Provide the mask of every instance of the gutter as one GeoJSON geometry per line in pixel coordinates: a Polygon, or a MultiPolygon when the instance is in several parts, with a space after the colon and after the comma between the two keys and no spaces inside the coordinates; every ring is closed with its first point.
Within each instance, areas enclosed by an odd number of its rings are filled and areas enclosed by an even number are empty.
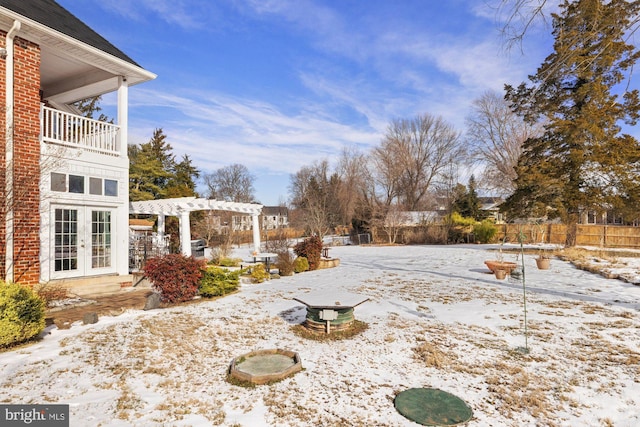
{"type": "Polygon", "coordinates": [[[14,167],[13,163],[14,125],[14,39],[21,27],[21,23],[15,19],[12,27],[8,32],[6,36],[5,85],[6,125],[5,134],[6,138],[5,145],[5,194],[6,206],[5,229],[5,282],[13,282],[14,278],[14,188],[13,177],[14,167]]]}

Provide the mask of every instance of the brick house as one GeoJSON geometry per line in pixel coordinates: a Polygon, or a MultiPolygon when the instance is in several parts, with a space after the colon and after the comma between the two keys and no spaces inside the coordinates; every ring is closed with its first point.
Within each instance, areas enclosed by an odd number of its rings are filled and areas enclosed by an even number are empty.
{"type": "Polygon", "coordinates": [[[154,79],[156,75],[147,71],[53,0],[0,0],[0,102],[5,113],[0,115],[0,160],[3,166],[0,181],[1,204],[0,209],[0,270],[4,279],[27,284],[61,282],[71,287],[89,280],[94,286],[125,285],[131,281],[128,269],[128,172],[127,139],[128,87],[154,79]],[[80,116],[72,104],[77,101],[111,92],[117,93],[117,111],[116,124],[100,122],[80,116]]]}

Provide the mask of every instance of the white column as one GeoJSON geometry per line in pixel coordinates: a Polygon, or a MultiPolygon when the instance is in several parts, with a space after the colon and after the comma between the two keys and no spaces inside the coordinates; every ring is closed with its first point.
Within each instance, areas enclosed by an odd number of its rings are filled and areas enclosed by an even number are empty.
{"type": "Polygon", "coordinates": [[[128,156],[126,144],[127,144],[128,102],[128,86],[125,78],[119,77],[118,81],[117,96],[117,123],[120,128],[116,137],[120,148],[121,166],[126,169],[127,176],[125,181],[119,187],[118,199],[124,203],[125,209],[118,209],[118,219],[115,224],[114,233],[115,240],[117,247],[116,252],[117,262],[116,262],[118,273],[123,275],[128,274],[129,238],[129,212],[127,208],[129,199],[128,156]]]}
{"type": "Polygon", "coordinates": [[[165,236],[165,215],[163,214],[158,214],[157,229],[158,242],[164,242],[165,236]]]}
{"type": "Polygon", "coordinates": [[[117,101],[118,108],[117,111],[117,121],[119,128],[118,136],[120,152],[122,156],[127,156],[128,134],[128,85],[126,77],[120,76],[118,80],[117,101]]]}
{"type": "Polygon", "coordinates": [[[253,214],[252,217],[253,240],[254,246],[254,251],[256,252],[260,252],[260,236],[259,219],[258,214],[253,214]]]}
{"type": "Polygon", "coordinates": [[[190,221],[189,212],[182,212],[179,217],[180,238],[181,244],[181,252],[186,256],[192,256],[191,247],[190,221]]]}

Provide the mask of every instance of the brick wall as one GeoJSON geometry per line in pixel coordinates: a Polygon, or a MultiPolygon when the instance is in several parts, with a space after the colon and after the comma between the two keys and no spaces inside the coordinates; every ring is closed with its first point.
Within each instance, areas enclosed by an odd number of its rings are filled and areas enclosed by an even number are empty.
{"type": "MultiPolygon", "coordinates": [[[[40,221],[39,205],[40,201],[39,185],[40,171],[39,163],[40,153],[39,137],[40,127],[39,119],[40,103],[40,47],[17,36],[15,40],[14,69],[14,199],[13,207],[14,213],[14,281],[27,284],[38,283],[40,275],[40,265],[39,261],[40,243],[39,235],[40,221]]],[[[0,60],[0,101],[3,108],[0,120],[0,157],[4,171],[5,157],[5,142],[6,134],[5,117],[6,105],[5,94],[6,60],[0,60]]],[[[7,207],[5,203],[1,212],[0,231],[0,264],[2,268],[0,274],[4,275],[5,267],[5,220],[7,207]]],[[[0,195],[3,200],[7,200],[5,192],[5,174],[0,174],[0,195]]],[[[0,43],[4,45],[6,33],[0,33],[0,43]]]]}
{"type": "MultiPolygon", "coordinates": [[[[0,171],[5,171],[5,165],[6,117],[5,89],[6,85],[6,73],[5,60],[0,59],[0,171]]],[[[6,204],[3,200],[6,200],[5,194],[5,173],[0,173],[0,278],[4,278],[5,266],[5,251],[6,247],[5,230],[6,204]]],[[[0,31],[0,47],[6,47],[6,32],[0,31]]]]}

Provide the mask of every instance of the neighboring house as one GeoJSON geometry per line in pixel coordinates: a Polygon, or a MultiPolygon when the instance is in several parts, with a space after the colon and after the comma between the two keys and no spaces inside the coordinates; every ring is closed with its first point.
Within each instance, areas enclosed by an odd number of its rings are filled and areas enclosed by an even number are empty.
{"type": "Polygon", "coordinates": [[[262,210],[262,230],[271,230],[283,228],[288,228],[288,208],[281,206],[265,206],[262,210]]]}
{"type": "MultiPolygon", "coordinates": [[[[261,230],[270,230],[288,227],[288,210],[286,207],[278,206],[262,206],[261,223],[261,230]]],[[[234,231],[247,231],[253,229],[253,224],[251,216],[245,215],[234,215],[232,218],[232,226],[234,231]]]]}
{"type": "Polygon", "coordinates": [[[500,224],[504,223],[504,219],[503,215],[499,210],[500,206],[504,201],[502,198],[498,197],[484,196],[486,197],[479,197],[479,201],[481,206],[481,210],[487,213],[487,218],[494,220],[496,224],[500,224]]]}
{"type": "Polygon", "coordinates": [[[105,287],[109,284],[124,285],[130,283],[128,255],[129,233],[128,170],[127,143],[128,87],[154,79],[156,75],[147,71],[53,0],[0,0],[0,101],[6,112],[0,119],[1,144],[0,155],[4,172],[0,174],[0,190],[4,202],[0,214],[0,264],[6,280],[30,284],[62,281],[72,287],[89,277],[94,287],[105,287]],[[71,104],[79,100],[105,94],[115,92],[117,96],[116,125],[80,117],[71,104]]]}
{"type": "Polygon", "coordinates": [[[385,220],[385,226],[406,227],[412,227],[437,223],[441,222],[442,218],[444,215],[442,211],[393,211],[388,214],[385,220]]]}
{"type": "Polygon", "coordinates": [[[632,222],[625,222],[623,216],[612,210],[606,210],[602,212],[597,212],[594,210],[583,210],[580,214],[580,224],[603,225],[625,225],[638,226],[640,223],[640,219],[637,219],[632,222]]]}

